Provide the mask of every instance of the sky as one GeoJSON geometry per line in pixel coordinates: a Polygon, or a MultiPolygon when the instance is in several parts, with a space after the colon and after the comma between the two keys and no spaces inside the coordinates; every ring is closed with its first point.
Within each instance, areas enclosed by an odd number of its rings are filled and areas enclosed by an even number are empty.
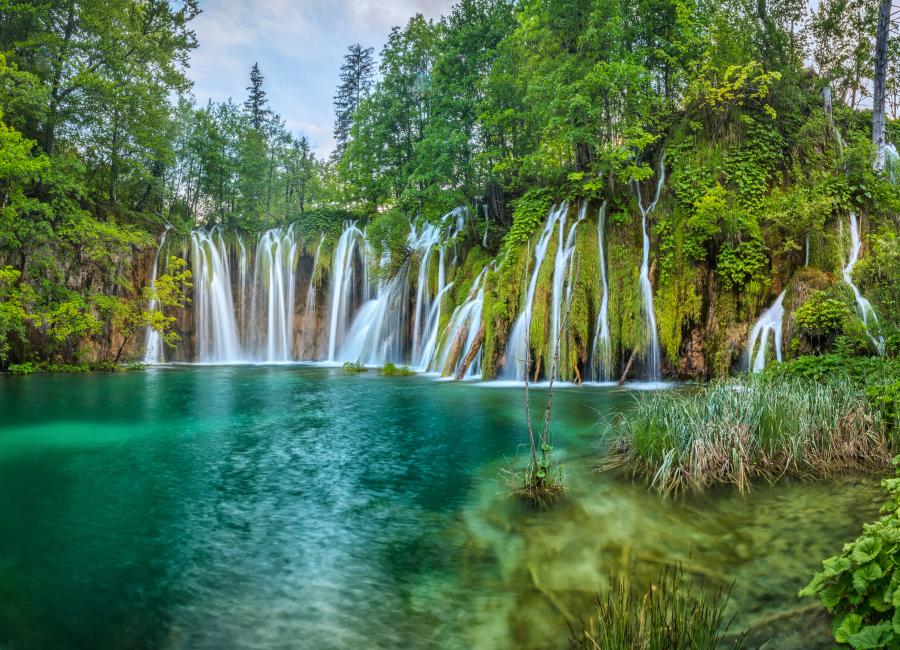
{"type": "Polygon", "coordinates": [[[221,102],[230,97],[241,103],[245,97],[250,67],[257,61],[265,78],[264,85],[272,109],[280,114],[291,132],[307,135],[319,155],[324,156],[333,149],[333,97],[343,57],[349,45],[357,42],[380,53],[392,26],[405,24],[416,12],[435,20],[448,13],[454,0],[270,0],[250,3],[245,0],[201,0],[202,13],[192,22],[200,46],[192,52],[189,74],[194,83],[193,94],[202,106],[209,98],[221,102]]]}

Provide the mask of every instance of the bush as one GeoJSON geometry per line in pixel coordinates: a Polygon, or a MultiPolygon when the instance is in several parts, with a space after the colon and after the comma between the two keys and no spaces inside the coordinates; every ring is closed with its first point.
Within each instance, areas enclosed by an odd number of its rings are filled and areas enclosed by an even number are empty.
{"type": "Polygon", "coordinates": [[[793,318],[802,336],[817,350],[830,347],[837,336],[844,331],[845,325],[851,316],[851,311],[845,303],[837,299],[829,297],[825,291],[816,291],[802,305],[793,312],[793,318]]]}
{"type": "Polygon", "coordinates": [[[774,480],[784,475],[821,476],[841,471],[882,467],[890,462],[890,446],[883,416],[870,402],[861,387],[843,377],[822,383],[796,379],[752,376],[739,380],[724,380],[692,393],[665,392],[643,396],[634,410],[622,416],[618,422],[615,449],[610,465],[628,464],[651,479],[651,484],[664,493],[690,488],[700,489],[715,483],[732,483],[742,490],[747,489],[753,476],[774,480]]]}
{"type": "Polygon", "coordinates": [[[387,363],[382,367],[380,371],[383,376],[409,376],[417,374],[412,369],[406,366],[397,366],[392,363],[387,363]]]}
{"type": "Polygon", "coordinates": [[[359,373],[368,372],[368,368],[364,364],[360,362],[348,362],[343,363],[343,368],[345,372],[352,373],[359,373]]]}
{"type": "MultiPolygon", "coordinates": [[[[845,545],[842,554],[825,559],[823,568],[801,592],[800,596],[816,596],[833,616],[832,631],[836,642],[848,644],[855,648],[894,648],[900,646],[900,470],[896,478],[886,479],[881,484],[890,493],[890,499],[883,507],[884,516],[872,524],[864,525],[862,535],[854,541],[845,545]]],[[[899,457],[894,459],[894,465],[900,465],[899,457]]]]}
{"type": "MultiPolygon", "coordinates": [[[[609,594],[604,598],[598,597],[596,614],[589,619],[583,630],[572,639],[572,647],[584,650],[615,649],[630,650],[686,650],[727,647],[726,638],[732,621],[726,621],[724,613],[730,597],[729,592],[721,589],[712,592],[701,585],[686,582],[680,567],[664,569],[658,580],[641,592],[629,587],[625,580],[615,580],[609,594]]],[[[731,645],[734,649],[743,647],[743,636],[739,636],[731,645]]]]}

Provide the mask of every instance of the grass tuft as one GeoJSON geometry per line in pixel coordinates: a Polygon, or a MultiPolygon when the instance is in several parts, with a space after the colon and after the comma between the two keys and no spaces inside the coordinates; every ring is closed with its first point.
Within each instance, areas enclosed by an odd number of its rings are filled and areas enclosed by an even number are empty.
{"type": "Polygon", "coordinates": [[[740,634],[729,642],[728,636],[731,620],[725,620],[725,610],[730,598],[730,591],[719,589],[712,592],[701,583],[686,580],[680,567],[668,567],[662,571],[657,581],[642,591],[635,590],[625,578],[612,581],[612,588],[604,597],[598,596],[595,614],[585,623],[581,631],[573,633],[570,646],[578,650],[620,649],[625,650],[689,650],[724,647],[743,648],[744,637],[740,634]]]}
{"type": "Polygon", "coordinates": [[[807,478],[822,477],[843,471],[881,469],[890,466],[892,446],[882,414],[869,402],[863,389],[842,377],[823,383],[788,378],[748,377],[721,381],[693,393],[670,391],[641,396],[634,410],[618,418],[612,452],[605,466],[627,465],[647,477],[658,491],[667,493],[690,489],[701,489],[717,483],[730,483],[745,491],[755,477],[773,480],[789,475],[807,478]]]}

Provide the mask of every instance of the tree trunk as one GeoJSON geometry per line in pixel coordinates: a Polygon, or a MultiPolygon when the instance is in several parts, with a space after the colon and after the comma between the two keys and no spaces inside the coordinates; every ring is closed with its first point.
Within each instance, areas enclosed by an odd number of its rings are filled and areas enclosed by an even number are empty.
{"type": "Polygon", "coordinates": [[[468,333],[468,328],[464,325],[458,329],[454,339],[446,362],[442,370],[442,377],[450,376],[462,351],[462,346],[468,333]]]}
{"type": "Polygon", "coordinates": [[[883,169],[885,162],[885,103],[888,41],[892,0],[881,0],[876,36],[873,103],[873,121],[872,140],[876,147],[876,153],[874,167],[876,171],[883,169]]]}
{"type": "Polygon", "coordinates": [[[464,378],[469,368],[474,361],[483,344],[485,336],[485,325],[483,321],[473,341],[472,346],[465,359],[462,365],[456,373],[455,381],[460,381],[464,378]]]}

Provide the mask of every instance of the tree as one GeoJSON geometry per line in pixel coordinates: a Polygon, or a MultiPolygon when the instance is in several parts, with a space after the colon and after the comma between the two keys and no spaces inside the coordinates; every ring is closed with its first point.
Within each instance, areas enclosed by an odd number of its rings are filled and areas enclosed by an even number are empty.
{"type": "Polygon", "coordinates": [[[374,69],[373,48],[363,48],[359,43],[350,46],[341,67],[340,82],[334,100],[335,117],[334,134],[336,159],[340,159],[349,139],[355,113],[363,99],[367,97],[372,86],[374,69]]]}
{"type": "Polygon", "coordinates": [[[251,124],[254,129],[261,130],[270,112],[267,106],[266,92],[262,88],[264,78],[259,68],[258,63],[254,63],[251,69],[250,76],[250,84],[246,89],[248,92],[248,97],[244,104],[244,106],[250,117],[251,124]]]}
{"type": "Polygon", "coordinates": [[[888,41],[892,0],[881,0],[877,26],[874,62],[873,124],[872,133],[872,140],[876,147],[876,154],[874,166],[877,171],[883,169],[885,162],[885,155],[884,151],[886,142],[885,126],[886,82],[888,59],[888,41]]]}

